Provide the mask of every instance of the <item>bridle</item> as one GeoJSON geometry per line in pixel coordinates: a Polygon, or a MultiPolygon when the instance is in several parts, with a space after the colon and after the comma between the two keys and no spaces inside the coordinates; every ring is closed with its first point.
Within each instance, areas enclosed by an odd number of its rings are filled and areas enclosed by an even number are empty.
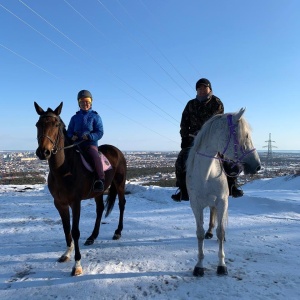
{"type": "Polygon", "coordinates": [[[47,118],[51,117],[55,119],[58,123],[57,125],[56,123],[56,127],[59,127],[59,129],[56,137],[54,141],[51,137],[47,136],[49,135],[44,134],[44,127],[43,129],[43,133],[37,137],[38,145],[41,138],[46,138],[51,142],[53,146],[51,150],[51,153],[55,155],[58,151],[66,149],[71,148],[78,145],[84,141],[82,141],[78,142],[71,145],[62,147],[58,147],[59,142],[61,138],[61,136],[64,140],[64,136],[62,128],[66,127],[65,126],[65,125],[59,116],[57,116],[54,114],[48,113],[45,115],[40,116],[40,120],[42,118],[47,118]]]}
{"type": "Polygon", "coordinates": [[[256,150],[256,148],[254,148],[248,151],[245,151],[243,147],[239,143],[237,135],[237,130],[236,130],[238,125],[233,123],[232,118],[232,114],[228,114],[230,115],[227,115],[227,121],[229,129],[229,136],[226,144],[222,153],[218,153],[217,156],[211,156],[197,151],[197,155],[198,154],[205,157],[217,159],[221,162],[229,162],[233,163],[232,168],[236,166],[241,165],[244,158],[245,157],[256,150]],[[229,160],[225,158],[225,154],[227,151],[232,140],[233,140],[234,150],[234,160],[229,160]],[[241,155],[240,157],[239,155],[239,149],[242,154],[241,155]]]}

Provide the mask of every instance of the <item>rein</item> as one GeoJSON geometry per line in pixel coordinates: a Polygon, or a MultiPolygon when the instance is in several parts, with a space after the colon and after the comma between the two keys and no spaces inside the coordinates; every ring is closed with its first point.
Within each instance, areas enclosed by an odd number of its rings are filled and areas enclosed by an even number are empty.
{"type": "MultiPolygon", "coordinates": [[[[215,156],[208,155],[197,151],[197,154],[209,158],[218,159],[221,165],[221,162],[233,162],[232,168],[238,165],[242,165],[242,160],[248,155],[256,150],[255,148],[246,152],[245,152],[243,148],[239,143],[237,136],[237,132],[236,129],[238,125],[237,124],[233,124],[232,119],[232,114],[228,114],[227,118],[229,130],[229,137],[226,145],[222,153],[215,156]],[[227,150],[232,139],[233,139],[234,147],[234,154],[235,160],[229,160],[224,158],[227,150]],[[238,150],[239,148],[242,153],[242,154],[239,158],[238,154],[238,150]]],[[[240,171],[238,174],[242,173],[240,171]]]]}

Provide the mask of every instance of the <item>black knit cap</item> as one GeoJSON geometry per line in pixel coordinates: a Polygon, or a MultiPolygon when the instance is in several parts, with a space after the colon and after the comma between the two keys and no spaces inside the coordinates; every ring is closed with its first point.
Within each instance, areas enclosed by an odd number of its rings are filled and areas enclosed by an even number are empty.
{"type": "Polygon", "coordinates": [[[205,78],[202,78],[198,80],[196,84],[196,90],[201,86],[199,85],[203,85],[210,88],[211,91],[212,89],[211,84],[209,80],[205,78]]]}
{"type": "Polygon", "coordinates": [[[92,100],[92,94],[87,90],[82,90],[78,93],[77,100],[78,100],[82,98],[91,98],[92,100]]]}

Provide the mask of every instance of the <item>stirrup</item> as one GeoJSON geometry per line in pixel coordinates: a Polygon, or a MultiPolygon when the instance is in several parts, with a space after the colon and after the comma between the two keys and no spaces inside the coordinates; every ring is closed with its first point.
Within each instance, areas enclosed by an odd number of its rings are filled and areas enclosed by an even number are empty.
{"type": "Polygon", "coordinates": [[[176,192],[171,197],[174,201],[179,202],[181,202],[181,192],[179,187],[176,192]]]}
{"type": "Polygon", "coordinates": [[[234,184],[231,188],[230,195],[234,198],[238,198],[243,196],[244,194],[244,192],[236,187],[234,184]]]}
{"type": "Polygon", "coordinates": [[[94,184],[93,188],[94,192],[103,192],[104,190],[104,180],[96,180],[94,183],[94,184]]]}

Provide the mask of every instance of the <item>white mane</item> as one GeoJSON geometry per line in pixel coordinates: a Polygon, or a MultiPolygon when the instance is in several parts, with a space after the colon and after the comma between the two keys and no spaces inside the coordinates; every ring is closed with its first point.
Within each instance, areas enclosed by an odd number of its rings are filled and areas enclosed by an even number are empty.
{"type": "MultiPolygon", "coordinates": [[[[189,155],[186,164],[187,170],[194,162],[194,158],[197,152],[201,145],[204,145],[209,142],[208,138],[214,133],[212,132],[215,122],[223,122],[225,127],[227,124],[227,116],[231,114],[232,116],[237,115],[237,112],[235,113],[217,114],[212,117],[204,124],[194,140],[193,146],[191,147],[189,155]]],[[[237,136],[239,145],[244,145],[246,138],[251,134],[251,130],[250,126],[246,120],[242,116],[237,123],[237,136]]]]}

